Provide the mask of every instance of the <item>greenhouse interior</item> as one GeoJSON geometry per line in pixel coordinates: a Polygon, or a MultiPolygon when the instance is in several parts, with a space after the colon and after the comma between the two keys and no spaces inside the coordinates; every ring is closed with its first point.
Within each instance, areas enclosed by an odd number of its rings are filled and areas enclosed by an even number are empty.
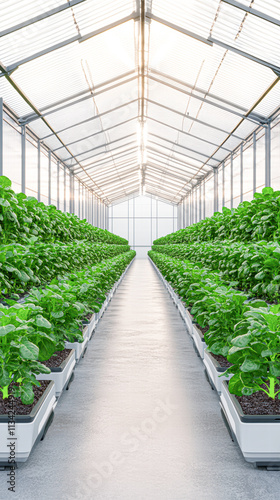
{"type": "Polygon", "coordinates": [[[2,0],[0,23],[0,409],[0,500],[184,500],[275,500],[279,498],[280,444],[280,1],[274,0],[147,0],[2,0]]]}

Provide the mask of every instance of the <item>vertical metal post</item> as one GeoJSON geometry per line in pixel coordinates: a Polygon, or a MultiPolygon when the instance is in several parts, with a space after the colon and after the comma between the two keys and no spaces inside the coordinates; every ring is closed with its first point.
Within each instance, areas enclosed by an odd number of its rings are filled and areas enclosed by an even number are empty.
{"type": "MultiPolygon", "coordinates": [[[[175,230],[175,208],[173,204],[173,233],[175,230]]],[[[184,228],[184,225],[183,226],[184,228]]]]}
{"type": "Polygon", "coordinates": [[[38,200],[40,203],[41,193],[41,145],[40,140],[38,140],[37,151],[38,156],[37,157],[37,174],[38,172],[37,181],[37,192],[38,200]]]}
{"type": "Polygon", "coordinates": [[[94,227],[94,195],[92,191],[91,193],[91,202],[92,200],[91,208],[92,216],[91,214],[92,221],[91,219],[91,223],[94,227]]]}
{"type": "Polygon", "coordinates": [[[0,98],[0,175],[3,175],[3,163],[4,159],[3,152],[4,143],[3,132],[4,121],[3,104],[3,98],[0,98]]]}
{"type": "Polygon", "coordinates": [[[214,212],[218,212],[218,169],[216,166],[214,169],[214,212]]]}
{"type": "Polygon", "coordinates": [[[50,206],[51,202],[51,152],[49,149],[48,154],[48,203],[50,206]]]}
{"type": "Polygon", "coordinates": [[[223,161],[222,166],[222,207],[226,206],[225,205],[225,165],[223,161]]]}
{"type": "Polygon", "coordinates": [[[22,168],[21,171],[22,175],[21,184],[21,190],[25,195],[26,187],[26,128],[24,124],[21,128],[21,156],[22,156],[21,160],[21,164],[22,168]]]}
{"type": "Polygon", "coordinates": [[[72,172],[70,175],[70,213],[74,214],[74,175],[72,172]]]}
{"type": "Polygon", "coordinates": [[[206,207],[205,192],[205,178],[203,181],[203,221],[206,217],[206,207]]]}
{"type": "Polygon", "coordinates": [[[133,198],[133,248],[135,251],[135,198],[133,198]]]}
{"type": "MultiPolygon", "coordinates": [[[[156,240],[158,237],[158,199],[156,199],[156,240]]],[[[178,219],[178,214],[177,217],[178,219]]]]}
{"type": "Polygon", "coordinates": [[[256,134],[254,131],[253,136],[253,195],[256,191],[256,134]]]}
{"type": "Polygon", "coordinates": [[[153,239],[153,200],[151,196],[150,201],[150,208],[151,212],[150,213],[151,229],[151,245],[152,247],[153,239]]]}
{"type": "Polygon", "coordinates": [[[201,193],[202,189],[201,183],[200,181],[199,188],[199,222],[202,218],[202,197],[201,193]]]}
{"type": "Polygon", "coordinates": [[[64,207],[64,212],[66,212],[66,168],[64,165],[64,205],[63,203],[64,207]]]}
{"type": "Polygon", "coordinates": [[[57,207],[59,210],[60,206],[60,163],[61,162],[57,161],[57,207]]]}
{"type": "Polygon", "coordinates": [[[265,133],[265,186],[270,188],[271,184],[271,126],[270,122],[266,124],[265,133]]]}
{"type": "Polygon", "coordinates": [[[240,203],[244,202],[243,201],[243,190],[244,192],[243,185],[243,144],[242,142],[240,149],[240,203]]]}
{"type": "Polygon", "coordinates": [[[233,207],[233,153],[231,153],[230,170],[230,202],[231,210],[233,207]]]}
{"type": "Polygon", "coordinates": [[[127,203],[127,214],[128,222],[127,226],[128,236],[128,240],[129,242],[130,223],[130,212],[129,207],[130,209],[129,205],[130,201],[128,198],[127,203]]]}

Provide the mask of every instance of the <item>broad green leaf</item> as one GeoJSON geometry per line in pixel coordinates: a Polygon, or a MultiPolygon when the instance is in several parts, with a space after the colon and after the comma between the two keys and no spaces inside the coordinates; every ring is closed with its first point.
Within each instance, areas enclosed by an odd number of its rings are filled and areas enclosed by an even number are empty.
{"type": "Polygon", "coordinates": [[[15,326],[11,324],[8,324],[4,326],[0,326],[0,336],[4,336],[11,332],[16,330],[16,326],[15,326]]]}
{"type": "Polygon", "coordinates": [[[241,371],[246,372],[250,372],[258,370],[260,367],[260,363],[255,361],[250,360],[249,358],[245,358],[245,359],[240,368],[241,371]]]}
{"type": "Polygon", "coordinates": [[[39,348],[34,344],[26,339],[23,339],[20,346],[20,354],[24,359],[33,360],[37,360],[38,358],[39,352],[39,348]]]}
{"type": "Polygon", "coordinates": [[[41,315],[37,315],[36,318],[35,322],[37,326],[46,328],[50,329],[52,326],[50,322],[45,318],[41,315]]]}

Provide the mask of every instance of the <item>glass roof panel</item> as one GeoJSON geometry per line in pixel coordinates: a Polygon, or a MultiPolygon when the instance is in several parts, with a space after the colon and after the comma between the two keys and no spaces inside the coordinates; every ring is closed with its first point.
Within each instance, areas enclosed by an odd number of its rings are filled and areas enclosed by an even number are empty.
{"type": "Polygon", "coordinates": [[[279,107],[280,84],[270,66],[280,67],[280,26],[262,18],[262,13],[280,20],[280,5],[278,0],[241,0],[241,7],[252,7],[251,14],[222,0],[174,0],[171,7],[167,0],[146,0],[144,71],[145,77],[141,78],[141,36],[140,23],[135,13],[140,3],[135,0],[86,0],[69,7],[66,0],[27,1],[9,0],[1,10],[0,46],[1,56],[0,72],[11,71],[11,82],[0,76],[0,96],[32,131],[83,179],[86,184],[108,200],[114,200],[133,192],[139,187],[138,174],[140,159],[146,172],[147,191],[177,202],[190,186],[189,179],[196,181],[216,166],[256,128],[279,107]],[[146,119],[145,133],[141,140],[137,120],[146,119]],[[139,155],[141,141],[145,152],[139,155]],[[26,101],[20,95],[20,89],[25,93],[26,101]],[[36,109],[43,115],[38,119],[36,109]],[[249,119],[241,119],[250,112],[249,119]],[[255,8],[260,14],[252,15],[255,8]],[[10,28],[10,34],[2,32],[10,28]],[[142,109],[140,97],[145,104],[142,109]]]}

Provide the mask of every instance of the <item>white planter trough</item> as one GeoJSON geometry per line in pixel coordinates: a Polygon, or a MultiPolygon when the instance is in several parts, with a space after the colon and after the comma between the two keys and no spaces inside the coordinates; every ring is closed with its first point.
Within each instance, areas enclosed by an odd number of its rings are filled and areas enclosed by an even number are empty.
{"type": "Polygon", "coordinates": [[[218,361],[206,349],[204,352],[203,364],[204,363],[207,376],[209,382],[213,389],[215,389],[220,395],[221,393],[222,381],[230,379],[232,375],[225,376],[221,376],[223,372],[225,372],[227,368],[222,367],[218,361]]]}
{"type": "Polygon", "coordinates": [[[93,313],[93,314],[90,319],[88,326],[88,333],[89,339],[91,339],[95,328],[98,322],[98,318],[96,313],[93,313]]]}
{"type": "Polygon", "coordinates": [[[188,310],[188,309],[185,308],[184,320],[186,324],[188,332],[192,337],[193,335],[193,318],[188,310]]]}
{"type": "Polygon", "coordinates": [[[223,380],[220,401],[221,409],[227,425],[228,426],[233,440],[237,442],[246,461],[252,463],[258,467],[266,467],[270,469],[276,468],[278,471],[280,468],[280,415],[245,415],[242,410],[235,396],[229,393],[227,383],[223,380]]]}
{"type": "Polygon", "coordinates": [[[59,367],[55,367],[51,369],[51,374],[41,374],[36,376],[37,380],[53,380],[55,385],[55,392],[56,398],[60,397],[64,389],[68,387],[69,384],[73,379],[74,374],[73,373],[76,363],[75,355],[75,351],[76,350],[72,349],[68,356],[62,363],[59,367]]]}
{"type": "Polygon", "coordinates": [[[89,340],[88,326],[86,326],[83,331],[83,333],[84,341],[80,343],[78,342],[66,342],[65,344],[65,348],[70,349],[74,349],[75,351],[75,356],[77,364],[79,360],[84,356],[87,346],[87,344],[89,340]]]}
{"type": "Polygon", "coordinates": [[[25,462],[28,458],[34,445],[39,439],[43,439],[53,418],[53,411],[56,405],[55,385],[52,380],[42,396],[34,407],[29,415],[15,415],[14,419],[15,423],[14,430],[12,430],[12,424],[8,424],[8,415],[0,415],[0,464],[3,468],[4,465],[11,466],[9,459],[13,458],[16,463],[21,462],[25,462]],[[10,432],[14,432],[14,436],[11,436],[10,432]],[[15,443],[15,450],[13,447],[12,443],[15,443]]]}
{"type": "Polygon", "coordinates": [[[195,348],[199,356],[203,359],[204,357],[204,352],[207,346],[207,345],[204,340],[203,334],[202,333],[197,326],[193,323],[192,326],[192,336],[195,348]]]}

